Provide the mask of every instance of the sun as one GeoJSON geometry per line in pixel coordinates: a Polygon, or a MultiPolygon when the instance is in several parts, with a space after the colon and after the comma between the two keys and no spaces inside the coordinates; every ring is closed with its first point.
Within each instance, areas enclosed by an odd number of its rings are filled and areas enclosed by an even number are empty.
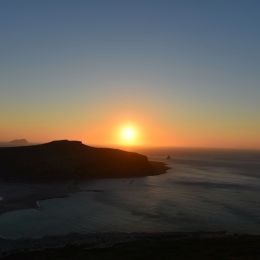
{"type": "Polygon", "coordinates": [[[120,131],[120,135],[121,143],[125,145],[131,145],[136,144],[137,138],[137,129],[133,126],[125,126],[123,127],[122,127],[120,131]]]}

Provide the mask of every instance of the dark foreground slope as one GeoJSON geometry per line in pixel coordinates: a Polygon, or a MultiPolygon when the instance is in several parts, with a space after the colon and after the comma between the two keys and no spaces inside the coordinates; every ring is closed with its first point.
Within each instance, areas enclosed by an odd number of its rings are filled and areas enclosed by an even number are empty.
{"type": "Polygon", "coordinates": [[[199,233],[195,233],[174,235],[164,235],[163,233],[160,235],[153,236],[149,235],[145,236],[141,239],[125,242],[113,243],[110,245],[92,248],[87,244],[86,245],[68,244],[64,247],[58,248],[50,248],[42,250],[20,250],[7,253],[2,252],[3,259],[8,260],[24,259],[29,260],[38,259],[47,260],[81,260],[85,259],[100,260],[119,260],[123,259],[128,260],[137,259],[141,260],[184,259],[197,259],[202,260],[217,259],[235,259],[239,260],[252,259],[260,259],[260,237],[251,235],[225,235],[215,236],[214,234],[205,236],[199,233]]]}
{"type": "Polygon", "coordinates": [[[146,156],[139,154],[115,149],[103,148],[96,148],[85,145],[78,141],[56,141],[45,144],[31,146],[0,148],[0,179],[8,181],[48,181],[71,180],[75,180],[93,178],[97,178],[136,177],[159,174],[164,172],[167,168],[161,163],[149,162],[146,156]]]}

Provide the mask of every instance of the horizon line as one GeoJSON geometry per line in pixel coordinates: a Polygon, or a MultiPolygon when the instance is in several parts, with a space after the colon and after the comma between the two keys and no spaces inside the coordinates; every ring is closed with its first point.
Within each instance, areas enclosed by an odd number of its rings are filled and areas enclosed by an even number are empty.
{"type": "MultiPolygon", "coordinates": [[[[260,146],[259,148],[255,147],[224,147],[204,146],[189,146],[161,145],[129,145],[111,144],[107,144],[103,145],[99,143],[86,143],[88,142],[82,140],[62,139],[53,139],[48,141],[36,142],[31,142],[29,141],[25,138],[17,138],[19,139],[15,139],[7,141],[0,141],[0,145],[2,144],[6,144],[10,143],[15,140],[25,140],[28,142],[28,146],[31,145],[36,145],[48,143],[55,141],[65,141],[63,140],[72,141],[79,141],[85,145],[92,146],[99,148],[103,148],[130,149],[192,149],[211,150],[234,150],[255,151],[260,151],[260,146]]],[[[18,146],[22,146],[24,145],[20,145],[18,146]]]]}

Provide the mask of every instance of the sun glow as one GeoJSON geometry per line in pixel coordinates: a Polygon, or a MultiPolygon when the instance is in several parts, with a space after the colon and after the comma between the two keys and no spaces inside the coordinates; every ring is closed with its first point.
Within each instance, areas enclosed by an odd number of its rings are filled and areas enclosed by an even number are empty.
{"type": "Polygon", "coordinates": [[[120,135],[121,143],[124,145],[132,145],[136,144],[137,140],[137,129],[133,126],[123,126],[120,131],[120,135]]]}

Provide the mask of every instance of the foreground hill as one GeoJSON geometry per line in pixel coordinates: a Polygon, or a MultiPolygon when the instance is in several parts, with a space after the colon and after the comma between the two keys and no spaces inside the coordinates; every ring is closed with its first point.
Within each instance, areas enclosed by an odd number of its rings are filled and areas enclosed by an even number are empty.
{"type": "Polygon", "coordinates": [[[54,141],[49,143],[38,145],[18,147],[10,147],[0,148],[0,179],[8,181],[44,181],[73,180],[95,178],[137,177],[150,175],[154,175],[162,173],[167,169],[163,163],[148,161],[146,156],[139,154],[115,149],[105,148],[96,148],[85,145],[78,141],[70,141],[64,140],[62,141],[54,141]]]}
{"type": "Polygon", "coordinates": [[[96,260],[130,260],[134,259],[143,260],[150,260],[173,259],[177,260],[190,259],[208,260],[231,259],[241,260],[248,259],[260,259],[260,235],[233,235],[217,233],[197,232],[198,233],[163,233],[141,234],[135,233],[105,234],[107,233],[83,235],[72,234],[68,236],[60,237],[47,237],[33,241],[29,239],[22,241],[17,240],[1,242],[7,246],[15,242],[16,248],[20,245],[27,246],[27,249],[22,248],[19,250],[4,251],[2,247],[2,259],[9,260],[17,260],[21,259],[32,260],[38,259],[45,260],[83,260],[87,259],[96,260]]]}

